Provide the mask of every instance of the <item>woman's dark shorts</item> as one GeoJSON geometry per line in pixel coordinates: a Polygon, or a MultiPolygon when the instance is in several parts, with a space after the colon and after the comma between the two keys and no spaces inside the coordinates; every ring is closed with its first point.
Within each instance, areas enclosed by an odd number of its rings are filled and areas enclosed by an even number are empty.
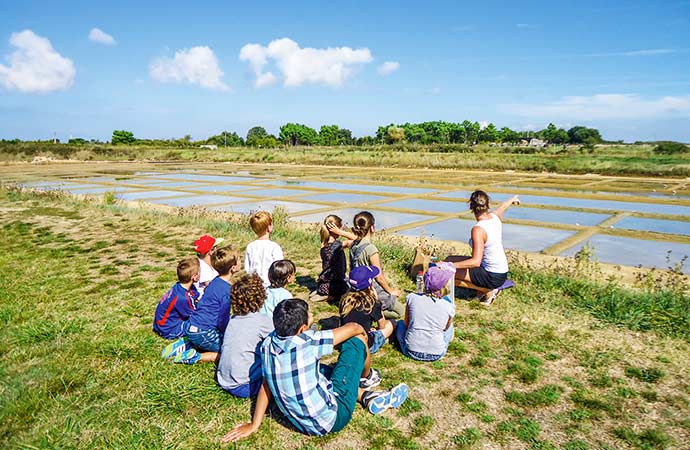
{"type": "Polygon", "coordinates": [[[500,287],[507,279],[508,273],[496,273],[487,271],[482,267],[477,267],[469,269],[469,273],[471,281],[475,286],[493,289],[500,287]]]}

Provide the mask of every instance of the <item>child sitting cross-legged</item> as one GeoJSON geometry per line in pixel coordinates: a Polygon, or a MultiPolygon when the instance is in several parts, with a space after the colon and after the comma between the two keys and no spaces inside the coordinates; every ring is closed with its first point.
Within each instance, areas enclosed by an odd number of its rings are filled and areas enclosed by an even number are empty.
{"type": "Polygon", "coordinates": [[[436,361],[444,356],[453,337],[453,327],[452,320],[455,314],[455,304],[446,298],[449,293],[448,281],[455,276],[455,268],[452,263],[443,262],[435,266],[431,266],[424,275],[424,294],[412,293],[407,295],[406,309],[404,320],[398,321],[396,329],[396,337],[403,354],[414,359],[422,361],[436,361]]]}
{"type": "Polygon", "coordinates": [[[233,274],[239,270],[240,262],[240,255],[230,246],[224,246],[214,250],[211,256],[212,267],[220,274],[210,282],[196,308],[184,325],[184,338],[174,342],[166,349],[170,355],[174,355],[174,362],[188,364],[217,361],[218,356],[223,340],[223,334],[226,328],[230,315],[230,293],[231,289],[230,280],[233,274]]]}
{"type": "MultiPolygon", "coordinates": [[[[200,266],[199,261],[196,257],[187,257],[180,261],[176,267],[178,282],[161,297],[155,311],[153,330],[162,337],[166,339],[173,339],[181,337],[184,333],[183,328],[184,322],[190,318],[200,294],[193,284],[199,279],[200,266]]],[[[168,356],[164,353],[164,357],[168,356]]]]}
{"type": "Polygon", "coordinates": [[[259,313],[266,297],[266,292],[261,278],[256,273],[250,274],[244,273],[235,278],[232,289],[232,314],[225,330],[219,363],[216,373],[216,379],[221,388],[235,396],[244,398],[257,395],[262,382],[260,348],[262,342],[274,329],[271,316],[259,313]]]}
{"type": "Polygon", "coordinates": [[[378,414],[388,408],[400,406],[407,397],[408,389],[405,384],[400,384],[388,391],[365,391],[359,387],[360,374],[364,371],[367,347],[363,328],[355,323],[349,323],[333,330],[317,331],[310,330],[312,319],[307,302],[300,299],[287,299],[278,304],[273,315],[275,331],[266,338],[262,345],[262,369],[264,381],[258,395],[252,422],[238,425],[223,437],[222,442],[236,441],[257,431],[261,424],[270,399],[274,398],[279,409],[298,430],[306,434],[319,436],[339,431],[350,421],[358,399],[372,414],[378,414]],[[320,358],[333,352],[334,346],[341,344],[340,354],[329,378],[324,373],[325,366],[320,365],[320,358]]]}
{"type": "Polygon", "coordinates": [[[266,290],[266,300],[260,310],[260,312],[267,315],[272,318],[274,310],[278,303],[286,299],[292,298],[292,294],[284,287],[295,280],[296,265],[291,261],[281,259],[272,263],[269,268],[268,273],[268,277],[270,285],[266,290]]]}
{"type": "MultiPolygon", "coordinates": [[[[367,332],[369,353],[376,353],[387,341],[394,331],[394,321],[385,319],[382,313],[382,307],[372,283],[381,271],[375,266],[359,266],[351,270],[349,277],[350,291],[342,297],[340,304],[340,318],[341,324],[353,322],[361,325],[367,332]],[[377,329],[372,328],[372,323],[376,323],[377,329]]],[[[380,374],[378,370],[372,368],[370,374],[360,382],[362,387],[375,385],[376,380],[380,380],[380,374]]]]}

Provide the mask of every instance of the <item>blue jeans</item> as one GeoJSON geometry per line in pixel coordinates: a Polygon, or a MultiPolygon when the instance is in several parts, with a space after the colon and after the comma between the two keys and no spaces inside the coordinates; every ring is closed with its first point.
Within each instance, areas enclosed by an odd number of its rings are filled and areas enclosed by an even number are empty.
{"type": "Polygon", "coordinates": [[[447,350],[448,346],[454,335],[453,325],[451,324],[448,329],[444,331],[444,341],[446,350],[440,355],[413,351],[408,349],[405,342],[405,338],[407,329],[403,320],[399,320],[397,324],[395,332],[397,340],[400,346],[401,352],[405,355],[416,360],[425,361],[434,361],[443,357],[447,350]]]}
{"type": "Polygon", "coordinates": [[[192,326],[187,322],[184,323],[184,334],[188,339],[193,348],[202,352],[219,352],[223,341],[223,335],[215,328],[205,330],[201,330],[194,326],[192,326]]]}

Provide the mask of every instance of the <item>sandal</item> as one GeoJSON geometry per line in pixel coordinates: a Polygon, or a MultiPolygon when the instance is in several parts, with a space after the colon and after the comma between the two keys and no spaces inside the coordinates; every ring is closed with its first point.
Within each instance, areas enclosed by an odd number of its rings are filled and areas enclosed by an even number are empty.
{"type": "Polygon", "coordinates": [[[497,296],[499,292],[497,289],[495,289],[487,293],[479,299],[479,303],[484,306],[489,306],[493,303],[497,296]]]}

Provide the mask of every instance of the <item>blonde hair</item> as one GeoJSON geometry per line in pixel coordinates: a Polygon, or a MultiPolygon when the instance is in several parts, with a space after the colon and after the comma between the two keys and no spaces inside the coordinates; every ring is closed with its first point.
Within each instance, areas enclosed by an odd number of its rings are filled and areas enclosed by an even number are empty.
{"type": "Polygon", "coordinates": [[[258,237],[266,233],[270,225],[272,225],[272,216],[270,212],[266,211],[256,211],[251,217],[249,223],[251,228],[258,237]]]}
{"type": "Polygon", "coordinates": [[[357,237],[361,239],[368,234],[375,223],[375,219],[371,213],[367,211],[362,211],[357,214],[354,217],[352,230],[357,237]]]}
{"type": "Polygon", "coordinates": [[[427,292],[430,296],[438,298],[442,298],[450,294],[450,288],[448,282],[447,284],[443,286],[440,290],[436,291],[427,291],[427,292]]]}
{"type": "Polygon", "coordinates": [[[215,248],[211,253],[211,264],[216,271],[221,275],[225,275],[229,273],[232,267],[240,263],[240,254],[229,245],[221,247],[215,248]]]}
{"type": "Polygon", "coordinates": [[[355,309],[359,310],[365,313],[369,313],[372,311],[375,304],[378,299],[375,291],[371,285],[369,288],[361,291],[351,291],[347,293],[342,297],[340,305],[341,312],[341,316],[345,316],[355,309]]]}
{"type": "Polygon", "coordinates": [[[176,269],[177,273],[178,281],[183,284],[191,282],[194,275],[199,274],[200,268],[200,263],[198,258],[194,256],[190,256],[183,259],[179,262],[176,269]]]}
{"type": "Polygon", "coordinates": [[[326,225],[332,223],[339,228],[343,227],[342,226],[342,220],[339,216],[330,214],[332,215],[327,215],[321,225],[320,232],[321,243],[323,247],[326,245],[330,237],[330,232],[326,225]]]}

